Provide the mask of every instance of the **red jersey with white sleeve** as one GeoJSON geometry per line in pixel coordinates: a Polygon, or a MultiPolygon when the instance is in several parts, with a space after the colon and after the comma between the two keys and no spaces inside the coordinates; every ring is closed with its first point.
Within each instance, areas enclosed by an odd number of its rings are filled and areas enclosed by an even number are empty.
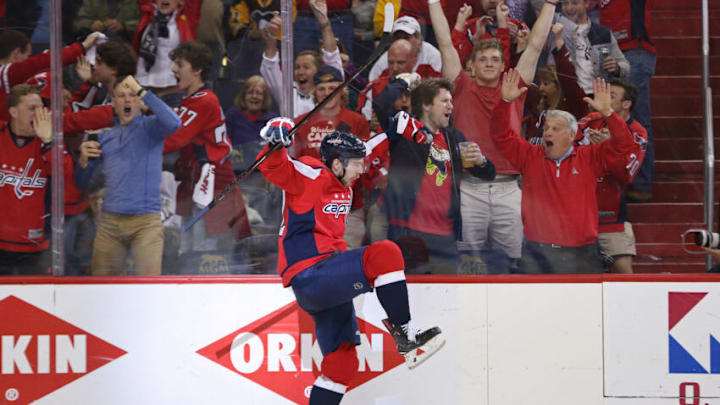
{"type": "MultiPolygon", "coordinates": [[[[8,96],[13,86],[24,82],[39,73],[46,71],[50,69],[50,55],[48,51],[40,54],[32,56],[20,62],[11,63],[0,65],[0,120],[5,121],[9,121],[8,102],[8,96]]],[[[81,44],[75,43],[62,49],[62,64],[66,65],[74,63],[83,53],[83,48],[81,44]]]]}
{"type": "MultiPolygon", "coordinates": [[[[283,285],[287,287],[294,276],[333,253],[347,251],[347,245],[343,237],[345,232],[346,223],[350,210],[353,193],[351,187],[345,187],[339,179],[319,160],[305,155],[298,159],[290,156],[284,147],[269,155],[259,167],[265,178],[283,190],[283,220],[280,228],[278,244],[278,272],[282,278],[283,285]]],[[[258,154],[258,158],[268,150],[267,146],[258,154]]]]}
{"type": "MultiPolygon", "coordinates": [[[[15,136],[6,122],[0,122],[0,250],[19,252],[38,252],[48,248],[49,240],[47,231],[50,207],[48,189],[50,185],[51,149],[43,146],[39,137],[23,138],[15,136]]],[[[72,159],[65,151],[63,161],[65,173],[72,169],[72,159]]]]}
{"type": "MultiPolygon", "coordinates": [[[[599,218],[599,232],[603,233],[610,232],[624,232],[624,222],[628,220],[626,203],[624,199],[624,191],[627,185],[631,183],[638,171],[645,156],[648,140],[646,131],[639,122],[631,119],[626,122],[633,138],[633,146],[614,163],[609,165],[610,172],[604,176],[597,179],[597,188],[596,193],[598,202],[599,218]]],[[[592,112],[578,122],[578,145],[589,145],[588,137],[589,129],[601,129],[607,127],[605,119],[599,112],[592,112]]]]}
{"type": "MultiPolygon", "coordinates": [[[[165,139],[163,153],[171,153],[180,150],[180,156],[175,163],[175,176],[181,183],[178,188],[177,197],[177,213],[186,217],[191,214],[193,188],[195,183],[199,181],[203,164],[209,163],[215,166],[214,196],[218,194],[236,178],[229,158],[232,152],[232,147],[226,132],[225,117],[217,97],[214,92],[204,87],[183,100],[177,110],[182,123],[181,127],[174,133],[165,139]]],[[[217,206],[206,215],[206,235],[224,233],[230,230],[230,222],[241,211],[240,217],[235,219],[240,221],[241,234],[249,234],[249,228],[240,191],[237,189],[233,191],[234,198],[226,198],[219,202],[217,206]]]]}

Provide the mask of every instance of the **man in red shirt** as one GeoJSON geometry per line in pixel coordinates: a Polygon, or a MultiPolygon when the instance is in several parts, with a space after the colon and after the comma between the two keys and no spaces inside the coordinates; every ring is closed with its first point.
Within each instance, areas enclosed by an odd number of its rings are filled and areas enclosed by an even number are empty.
{"type": "Polygon", "coordinates": [[[527,90],[526,86],[518,87],[521,80],[517,71],[511,69],[503,76],[502,99],[494,109],[494,118],[489,131],[500,151],[523,175],[522,213],[525,241],[523,248],[521,270],[527,273],[598,273],[603,271],[598,242],[598,206],[596,192],[596,179],[624,165],[624,159],[632,147],[633,141],[625,122],[611,109],[611,98],[609,86],[601,79],[596,79],[593,88],[594,99],[583,99],[603,116],[612,135],[608,142],[581,147],[573,147],[573,141],[577,133],[577,122],[569,112],[550,109],[545,120],[542,145],[532,145],[511,128],[509,119],[512,102],[527,90]]]}
{"type": "MultiPolygon", "coordinates": [[[[344,106],[347,96],[344,92],[340,92],[330,100],[302,127],[296,132],[294,150],[297,156],[307,155],[320,158],[319,149],[323,138],[340,127],[349,132],[355,134],[362,140],[367,140],[369,136],[369,129],[368,122],[359,114],[349,110],[344,106]]],[[[314,76],[314,100],[317,104],[324,99],[342,83],[343,79],[339,70],[329,65],[323,65],[314,76]]],[[[295,119],[296,123],[304,119],[307,113],[299,116],[295,119]]]]}
{"type": "MultiPolygon", "coordinates": [[[[620,273],[632,273],[632,261],[636,253],[635,239],[632,226],[628,219],[626,202],[624,190],[637,174],[645,156],[647,143],[647,133],[639,122],[630,117],[637,95],[637,88],[632,83],[619,79],[610,80],[611,107],[627,124],[633,136],[634,143],[621,162],[610,167],[614,170],[598,180],[597,194],[599,213],[599,245],[604,254],[614,259],[613,271],[620,273]]],[[[588,144],[604,142],[614,134],[608,132],[606,121],[599,112],[594,112],[580,120],[578,136],[583,135],[578,144],[588,144]]]]}
{"type": "MultiPolygon", "coordinates": [[[[320,145],[325,136],[338,130],[348,131],[354,134],[364,141],[368,139],[370,134],[368,121],[361,115],[345,108],[344,105],[347,99],[347,95],[344,91],[337,94],[330,100],[302,127],[296,132],[294,149],[296,156],[305,156],[320,157],[320,145]]],[[[364,204],[361,185],[359,181],[354,187],[352,210],[347,229],[346,240],[351,248],[361,247],[365,233],[365,216],[362,208],[364,204]]],[[[341,84],[343,80],[339,70],[329,65],[323,65],[314,76],[314,92],[315,102],[318,103],[325,98],[341,84]]],[[[304,114],[296,118],[296,122],[301,121],[308,114],[304,114]]]]}
{"type": "MultiPolygon", "coordinates": [[[[458,247],[476,257],[489,248],[493,250],[487,257],[504,256],[498,263],[488,263],[493,272],[508,272],[512,262],[517,262],[521,254],[523,227],[521,215],[521,191],[517,183],[519,171],[499,151],[489,132],[494,107],[501,101],[501,74],[505,69],[503,48],[496,39],[481,40],[476,44],[470,59],[470,74],[464,71],[464,67],[452,42],[450,29],[443,13],[439,0],[429,0],[429,9],[443,61],[443,76],[454,82],[455,88],[453,95],[456,107],[454,113],[456,128],[465,134],[468,140],[476,142],[487,157],[495,164],[498,176],[492,181],[483,181],[466,175],[461,182],[461,207],[463,222],[462,243],[458,247]]],[[[518,61],[517,69],[524,85],[532,82],[539,57],[549,33],[556,3],[547,0],[532,30],[527,47],[518,61]]],[[[511,126],[517,133],[521,133],[521,120],[525,96],[521,95],[509,111],[511,126]]],[[[503,4],[497,9],[505,18],[509,13],[509,8],[503,4]]]]}
{"type": "MultiPolygon", "coordinates": [[[[47,254],[49,245],[49,208],[47,201],[50,180],[52,137],[49,113],[43,106],[39,87],[21,84],[13,87],[8,96],[10,123],[0,122],[0,275],[25,274],[39,274],[46,273],[50,264],[50,258],[47,254]]],[[[66,170],[73,164],[68,154],[64,160],[66,170]]]]}

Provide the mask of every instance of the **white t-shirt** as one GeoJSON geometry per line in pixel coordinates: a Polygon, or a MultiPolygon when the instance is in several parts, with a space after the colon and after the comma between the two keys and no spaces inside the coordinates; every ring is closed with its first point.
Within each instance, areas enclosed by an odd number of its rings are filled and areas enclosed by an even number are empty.
{"type": "MultiPolygon", "coordinates": [[[[169,34],[167,38],[159,37],[155,62],[148,72],[145,68],[145,61],[142,57],[138,57],[137,73],[135,76],[138,83],[145,87],[165,88],[177,85],[177,81],[172,71],[173,63],[169,57],[169,53],[180,44],[180,37],[175,18],[177,11],[171,16],[167,26],[169,34]]],[[[150,24],[142,34],[142,39],[149,35],[149,31],[150,24]]]]}
{"type": "Polygon", "coordinates": [[[587,35],[591,25],[589,24],[578,24],[575,33],[575,59],[576,74],[578,78],[578,83],[583,90],[588,94],[593,93],[593,81],[595,77],[591,55],[592,49],[588,47],[587,35]]]}

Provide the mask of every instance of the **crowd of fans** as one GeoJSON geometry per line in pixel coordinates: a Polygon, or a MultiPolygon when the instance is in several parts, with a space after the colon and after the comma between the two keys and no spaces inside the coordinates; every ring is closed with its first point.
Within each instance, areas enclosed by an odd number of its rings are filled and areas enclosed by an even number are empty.
{"type": "MultiPolygon", "coordinates": [[[[625,201],[647,202],[652,196],[654,155],[650,124],[649,85],[656,61],[648,24],[649,0],[642,9],[621,0],[398,0],[297,0],[293,2],[294,81],[292,90],[293,118],[296,123],[363,66],[379,41],[387,2],[395,6],[390,48],[342,91],[327,102],[296,132],[290,154],[318,156],[322,138],[336,131],[351,132],[367,144],[366,168],[353,187],[352,203],[333,214],[346,215],[348,248],[388,238],[401,246],[407,273],[467,274],[632,272],[635,243],[625,201]]],[[[79,0],[63,2],[64,125],[65,275],[274,273],[284,194],[254,171],[186,232],[181,229],[255,161],[263,146],[259,133],[268,121],[278,116],[284,92],[280,61],[280,0],[79,0]]],[[[49,0],[35,0],[1,10],[0,63],[0,274],[48,274],[50,261],[50,187],[53,141],[47,130],[50,95],[48,42],[49,0]]]]}

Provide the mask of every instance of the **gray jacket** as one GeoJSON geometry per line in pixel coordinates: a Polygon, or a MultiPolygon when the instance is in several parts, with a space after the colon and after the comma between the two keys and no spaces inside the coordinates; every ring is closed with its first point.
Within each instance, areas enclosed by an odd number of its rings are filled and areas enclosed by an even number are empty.
{"type": "MultiPolygon", "coordinates": [[[[630,65],[620,49],[617,42],[612,33],[607,27],[590,22],[591,25],[585,37],[586,46],[589,51],[595,75],[607,79],[613,77],[620,77],[625,78],[630,75],[630,65]],[[607,48],[609,51],[609,55],[615,59],[618,65],[618,70],[614,73],[609,73],[603,70],[600,53],[601,48],[607,48]]],[[[576,55],[576,32],[578,27],[574,22],[561,15],[556,20],[564,25],[563,38],[568,49],[570,50],[571,58],[577,68],[576,55]]]]}

